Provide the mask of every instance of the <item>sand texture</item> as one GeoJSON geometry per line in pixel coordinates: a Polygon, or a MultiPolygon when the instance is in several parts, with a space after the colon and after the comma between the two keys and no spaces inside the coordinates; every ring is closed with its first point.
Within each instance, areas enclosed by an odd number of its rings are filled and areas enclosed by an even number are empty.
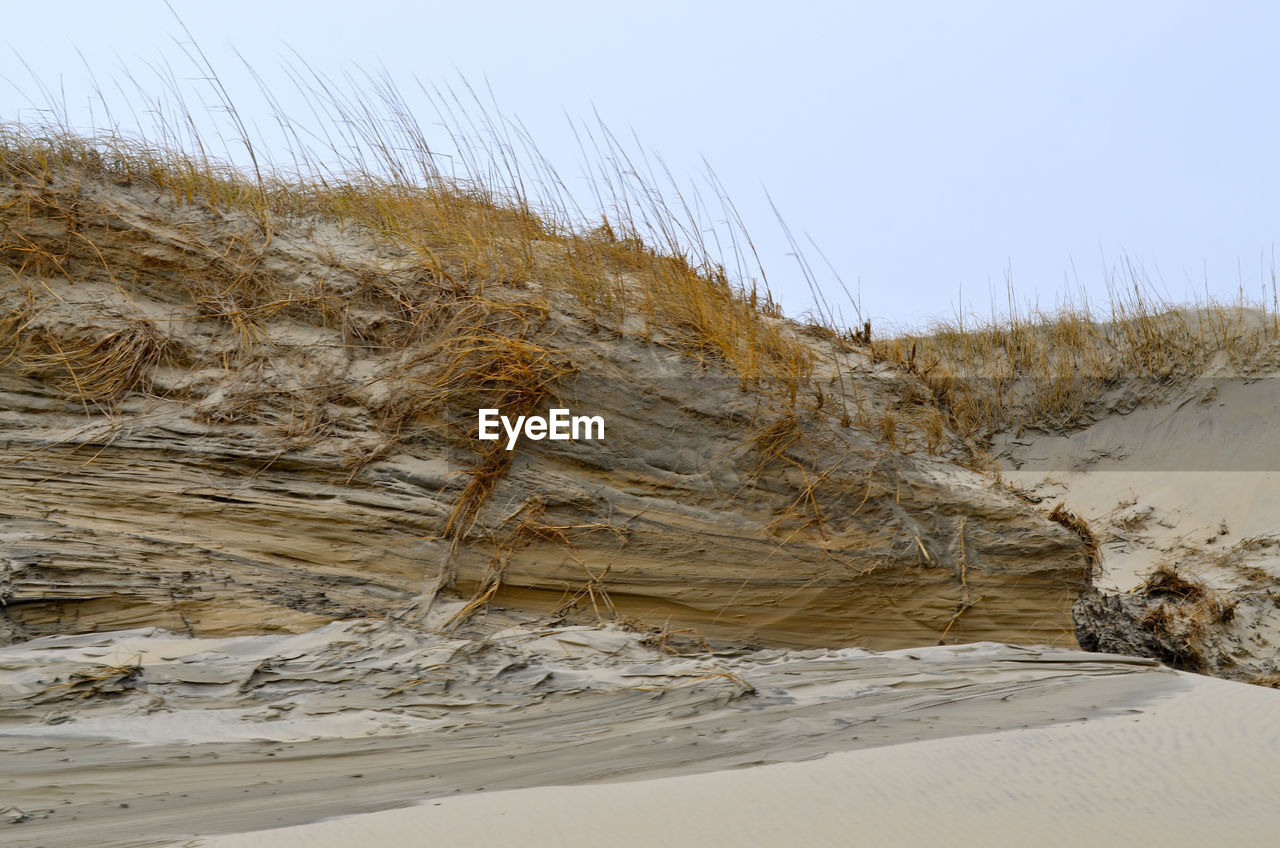
{"type": "Polygon", "coordinates": [[[1270,354],[1245,371],[1229,368],[1222,359],[1194,379],[1161,391],[1153,400],[1138,406],[1117,404],[1091,426],[1066,434],[1025,434],[1004,441],[1005,478],[1046,506],[1064,504],[1087,520],[1099,539],[1100,568],[1094,584],[1074,606],[1079,644],[1092,649],[1156,657],[1181,668],[1259,683],[1280,680],[1277,651],[1280,640],[1280,446],[1275,434],[1280,415],[1280,375],[1270,354]]]}
{"type": "Polygon", "coordinates": [[[988,379],[981,356],[1024,357],[1033,339],[1087,340],[1104,360],[1120,337],[1069,319],[1051,331],[952,333],[947,347],[786,320],[754,286],[733,288],[721,267],[655,249],[609,223],[572,233],[518,205],[459,185],[256,186],[164,155],[15,135],[0,141],[0,491],[0,843],[16,846],[485,845],[1266,845],[1280,829],[1280,692],[1186,671],[1275,685],[1280,536],[1275,341],[1244,368],[1224,352],[1202,373],[1084,376],[988,379]],[[513,450],[476,438],[478,408],[524,415],[561,407],[605,420],[603,440],[524,440],[513,450]],[[1044,413],[985,443],[1004,405],[1044,413]]]}
{"type": "Polygon", "coordinates": [[[0,650],[0,750],[4,760],[3,797],[26,820],[5,827],[6,845],[81,846],[88,826],[99,845],[119,845],[294,824],[473,792],[665,777],[811,759],[832,752],[1149,714],[1190,680],[1146,660],[992,644],[924,648],[879,654],[857,649],[673,655],[624,630],[581,627],[512,627],[483,639],[447,638],[376,621],[350,621],[297,635],[192,639],[152,630],[42,638],[0,650]]]}
{"type": "Polygon", "coordinates": [[[1041,728],[942,738],[837,754],[819,760],[636,783],[522,790],[448,798],[414,807],[289,828],[178,843],[205,848],[340,846],[367,840],[388,844],[427,844],[439,834],[462,843],[496,846],[693,846],[773,845],[845,846],[853,844],[995,846],[1263,845],[1272,843],[1280,823],[1280,780],[1270,765],[1280,753],[1280,735],[1274,726],[1275,693],[1202,677],[1153,706],[1117,716],[1041,728]]]}
{"type": "Polygon", "coordinates": [[[1083,583],[1087,562],[1079,539],[965,466],[941,429],[933,453],[910,424],[920,388],[911,375],[769,317],[811,363],[812,387],[799,400],[754,387],[713,358],[693,355],[635,316],[606,328],[566,295],[530,282],[470,294],[427,285],[414,255],[362,232],[318,221],[280,222],[268,240],[237,213],[179,204],[139,187],[71,181],[0,187],[0,208],[22,208],[23,238],[57,251],[75,282],[29,268],[0,285],[0,310],[14,310],[27,341],[0,368],[0,589],[6,626],[23,635],[156,626],[200,636],[279,630],[297,632],[340,618],[428,611],[436,587],[510,608],[627,619],[776,647],[858,643],[871,648],[989,639],[1071,645],[1070,606],[1083,583]],[[522,442],[514,452],[477,453],[476,406],[459,401],[447,376],[464,367],[476,386],[536,343],[538,368],[551,392],[542,402],[606,418],[604,441],[522,442]],[[433,349],[473,318],[512,336],[482,356],[433,349]],[[247,253],[257,299],[236,288],[204,295],[198,283],[247,253]],[[109,378],[133,381],[134,389],[107,402],[77,396],[109,378]],[[398,298],[419,297],[438,326],[405,325],[398,298]],[[108,351],[138,371],[120,375],[117,360],[76,359],[69,350],[108,351]],[[898,416],[892,441],[867,416],[885,408],[898,416]],[[80,240],[54,210],[70,203],[79,210],[80,240]]]}

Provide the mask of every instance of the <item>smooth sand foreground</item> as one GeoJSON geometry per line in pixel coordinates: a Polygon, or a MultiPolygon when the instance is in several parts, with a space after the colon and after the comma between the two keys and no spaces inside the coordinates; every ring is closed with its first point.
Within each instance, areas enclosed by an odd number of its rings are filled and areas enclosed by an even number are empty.
{"type": "Polygon", "coordinates": [[[939,739],[833,754],[818,760],[636,782],[528,789],[444,798],[411,808],[372,813],[301,826],[210,838],[187,844],[210,848],[379,845],[589,846],[894,845],[1101,845],[1273,845],[1280,832],[1280,725],[1275,721],[1280,700],[1275,691],[1215,679],[1191,677],[1192,685],[1140,711],[1054,726],[939,739]]]}

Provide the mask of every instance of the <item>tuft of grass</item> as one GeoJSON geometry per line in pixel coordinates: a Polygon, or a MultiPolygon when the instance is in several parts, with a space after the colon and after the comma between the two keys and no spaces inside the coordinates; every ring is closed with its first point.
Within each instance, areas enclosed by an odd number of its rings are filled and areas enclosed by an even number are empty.
{"type": "Polygon", "coordinates": [[[785,455],[787,450],[801,439],[803,432],[800,420],[793,412],[788,412],[755,433],[751,439],[751,446],[755,454],[754,476],[758,477],[770,463],[780,460],[788,461],[785,455]]]}
{"type": "Polygon", "coordinates": [[[1156,638],[1163,649],[1169,652],[1168,661],[1176,667],[1207,673],[1226,657],[1214,638],[1216,633],[1235,618],[1236,602],[1225,601],[1220,594],[1203,583],[1180,573],[1175,566],[1167,563],[1159,566],[1149,575],[1138,593],[1156,601],[1149,605],[1139,624],[1156,638]]]}
{"type": "Polygon", "coordinates": [[[1070,531],[1080,539],[1083,545],[1088,567],[1086,574],[1086,581],[1091,580],[1095,569],[1099,561],[1099,547],[1097,539],[1086,521],[1066,508],[1065,504],[1059,503],[1046,515],[1049,519],[1070,531]]]}
{"type": "Polygon", "coordinates": [[[1280,339],[1280,318],[1264,300],[1227,304],[1211,301],[1189,307],[1177,307],[1152,294],[1131,266],[1129,286],[1112,283],[1109,314],[1099,315],[1087,304],[1049,312],[1019,310],[1011,297],[1007,316],[984,322],[962,319],[939,323],[927,332],[901,334],[872,344],[875,357],[895,363],[922,380],[951,427],[962,436],[982,441],[1004,429],[1066,430],[1088,424],[1106,393],[1125,383],[1157,387],[1189,379],[1200,373],[1217,353],[1224,353],[1235,367],[1244,367],[1280,339]]]}
{"type": "Polygon", "coordinates": [[[134,319],[115,329],[92,326],[80,327],[70,331],[36,327],[33,312],[23,304],[0,317],[0,351],[7,351],[0,364],[12,363],[23,375],[43,377],[62,391],[78,398],[88,407],[107,408],[128,392],[140,386],[151,367],[161,360],[169,345],[151,321],[134,319]]]}
{"type": "Polygon", "coordinates": [[[1180,601],[1196,602],[1202,600],[1206,595],[1206,588],[1203,584],[1186,579],[1170,564],[1162,564],[1147,577],[1141,590],[1147,597],[1168,597],[1180,601]]]}

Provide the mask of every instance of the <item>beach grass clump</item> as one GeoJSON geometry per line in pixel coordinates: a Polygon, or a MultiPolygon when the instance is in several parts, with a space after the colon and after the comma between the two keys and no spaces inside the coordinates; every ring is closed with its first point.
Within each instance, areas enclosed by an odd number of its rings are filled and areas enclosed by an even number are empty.
{"type": "Polygon", "coordinates": [[[1108,312],[1100,315],[1087,304],[1048,312],[1018,309],[1011,296],[1008,313],[987,321],[964,320],[941,322],[924,332],[900,334],[874,343],[874,354],[916,375],[928,388],[956,432],[981,441],[1002,430],[1038,429],[1059,432],[1090,424],[1107,392],[1124,388],[1154,390],[1199,376],[1219,353],[1235,368],[1247,368],[1254,358],[1280,341],[1280,315],[1263,300],[1252,302],[1243,296],[1233,305],[1210,300],[1190,306],[1176,306],[1152,294],[1140,281],[1128,286],[1113,285],[1108,312]]]}
{"type": "Polygon", "coordinates": [[[1150,601],[1140,623],[1155,639],[1166,660],[1176,667],[1199,672],[1207,673],[1227,659],[1215,635],[1235,618],[1237,602],[1224,599],[1221,594],[1204,583],[1179,571],[1176,566],[1165,562],[1156,568],[1137,591],[1150,601]]]}
{"type": "Polygon", "coordinates": [[[69,328],[64,326],[40,327],[35,297],[26,297],[6,304],[0,315],[0,366],[9,365],[20,374],[44,379],[64,393],[76,397],[88,408],[108,409],[118,398],[140,386],[153,365],[160,361],[171,346],[151,321],[138,318],[112,326],[93,324],[69,328]]]}
{"type": "Polygon", "coordinates": [[[589,165],[597,209],[587,213],[521,127],[472,93],[423,89],[426,125],[399,89],[385,79],[356,75],[345,88],[304,67],[289,74],[316,123],[295,122],[263,88],[287,146],[274,148],[253,133],[202,53],[192,48],[197,83],[212,88],[210,116],[187,109],[197,98],[169,74],[166,93],[133,111],[154,119],[151,128],[76,127],[54,106],[40,122],[0,121],[0,363],[77,400],[88,413],[110,417],[133,395],[193,403],[198,422],[259,428],[278,435],[281,452],[316,445],[356,417],[377,431],[343,445],[340,467],[353,473],[427,433],[472,451],[470,476],[440,531],[451,552],[441,574],[449,585],[460,548],[511,465],[511,452],[473,437],[477,408],[498,408],[511,417],[533,413],[554,400],[563,381],[581,369],[583,353],[563,341],[569,322],[671,348],[734,377],[767,419],[785,425],[753,439],[764,457],[781,457],[799,430],[796,405],[813,390],[814,343],[781,318],[742,222],[716,180],[712,190],[732,233],[708,237],[705,204],[601,126],[585,133],[597,159],[589,165]]]}

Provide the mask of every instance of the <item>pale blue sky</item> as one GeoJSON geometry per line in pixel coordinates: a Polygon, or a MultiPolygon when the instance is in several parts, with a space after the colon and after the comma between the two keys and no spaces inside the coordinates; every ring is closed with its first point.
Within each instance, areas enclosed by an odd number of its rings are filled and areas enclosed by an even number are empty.
{"type": "MultiPolygon", "coordinates": [[[[277,63],[292,47],[315,69],[339,76],[347,67],[385,68],[404,85],[488,81],[504,112],[520,118],[567,179],[580,174],[578,150],[564,115],[590,119],[594,107],[618,135],[634,133],[679,176],[698,176],[703,156],[715,167],[759,244],[774,292],[793,316],[808,308],[810,297],[765,199],[765,188],[801,240],[812,237],[878,325],[915,323],[965,310],[989,314],[993,292],[1002,306],[1007,268],[1019,297],[1050,307],[1070,286],[1104,301],[1106,269],[1128,256],[1174,299],[1212,294],[1260,293],[1280,226],[1280,160],[1277,156],[1280,4],[1231,2],[911,3],[648,2],[643,4],[447,2],[178,2],[174,4],[250,118],[270,122],[231,47],[291,101],[277,63]]],[[[172,40],[181,30],[161,1],[51,2],[6,7],[0,74],[35,95],[22,59],[76,109],[90,92],[78,47],[105,86],[124,63],[144,88],[156,87],[145,64],[166,57],[180,76],[188,71],[172,40]]],[[[0,118],[12,119],[29,106],[14,88],[0,80],[0,118]]],[[[833,306],[845,298],[815,250],[809,257],[833,306]]]]}

